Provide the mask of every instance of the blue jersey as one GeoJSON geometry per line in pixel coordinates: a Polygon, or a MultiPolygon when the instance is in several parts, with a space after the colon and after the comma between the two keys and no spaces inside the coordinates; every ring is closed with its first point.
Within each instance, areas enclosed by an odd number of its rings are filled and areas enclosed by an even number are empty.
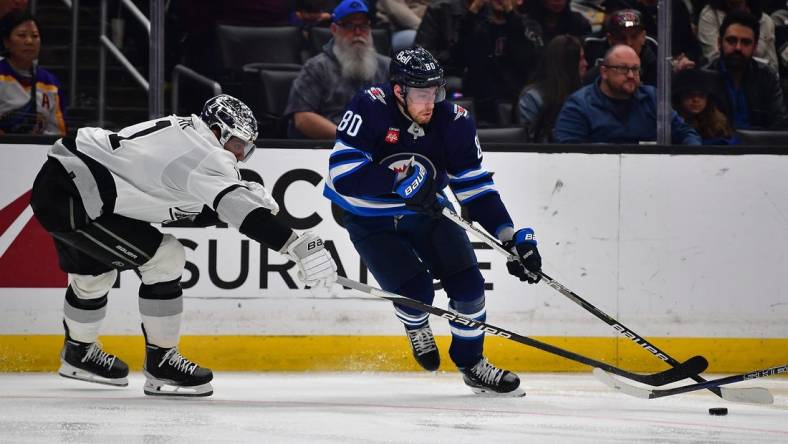
{"type": "Polygon", "coordinates": [[[433,178],[441,190],[448,184],[462,206],[469,208],[470,219],[478,221],[490,233],[497,234],[500,229],[512,226],[512,221],[495,188],[492,177],[482,166],[482,152],[473,120],[464,108],[446,101],[435,104],[431,121],[423,127],[405,116],[399,109],[390,84],[380,84],[361,91],[352,99],[337,128],[337,139],[329,160],[329,173],[325,183],[324,195],[347,211],[360,216],[392,216],[414,214],[405,205],[403,199],[394,193],[394,185],[403,175],[410,163],[420,164],[433,178]]]}

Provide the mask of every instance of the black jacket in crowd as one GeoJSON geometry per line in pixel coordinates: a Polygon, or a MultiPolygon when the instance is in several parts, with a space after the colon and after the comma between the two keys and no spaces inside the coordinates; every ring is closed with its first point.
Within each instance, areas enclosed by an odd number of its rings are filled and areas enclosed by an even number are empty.
{"type": "Polygon", "coordinates": [[[473,97],[476,113],[481,121],[497,122],[497,104],[501,102],[514,103],[528,80],[539,59],[543,45],[541,37],[541,30],[537,22],[516,11],[506,14],[504,24],[493,24],[488,19],[489,10],[485,7],[477,14],[467,13],[460,26],[457,53],[460,62],[466,69],[463,85],[463,94],[473,97]]]}
{"type": "Polygon", "coordinates": [[[566,8],[560,13],[556,26],[552,28],[546,27],[547,18],[551,14],[544,6],[541,0],[532,0],[525,2],[525,10],[529,17],[538,22],[541,26],[544,45],[547,45],[555,36],[567,34],[577,37],[582,44],[585,37],[591,34],[592,30],[591,24],[583,15],[578,12],[571,10],[571,2],[567,1],[566,8]]]}
{"type": "Polygon", "coordinates": [[[447,75],[461,77],[465,68],[459,64],[458,58],[453,53],[456,49],[456,44],[459,38],[459,30],[463,18],[468,12],[465,0],[437,0],[430,3],[422,19],[415,38],[415,44],[428,50],[440,63],[447,75]]]}
{"type": "MultiPolygon", "coordinates": [[[[741,83],[749,108],[749,122],[752,128],[788,129],[788,117],[779,78],[776,72],[766,64],[751,59],[741,83]]],[[[732,117],[732,102],[725,83],[724,76],[720,69],[720,58],[718,57],[710,62],[705,68],[719,73],[718,80],[716,87],[718,97],[723,97],[724,111],[732,117]]]]}

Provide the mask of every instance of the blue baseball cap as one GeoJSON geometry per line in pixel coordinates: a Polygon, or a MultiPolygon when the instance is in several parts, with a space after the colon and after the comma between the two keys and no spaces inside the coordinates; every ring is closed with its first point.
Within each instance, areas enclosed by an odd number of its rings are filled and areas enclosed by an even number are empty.
{"type": "Polygon", "coordinates": [[[369,16],[369,11],[366,3],[362,0],[343,0],[334,10],[332,14],[332,21],[337,22],[352,14],[359,13],[363,13],[369,16]]]}

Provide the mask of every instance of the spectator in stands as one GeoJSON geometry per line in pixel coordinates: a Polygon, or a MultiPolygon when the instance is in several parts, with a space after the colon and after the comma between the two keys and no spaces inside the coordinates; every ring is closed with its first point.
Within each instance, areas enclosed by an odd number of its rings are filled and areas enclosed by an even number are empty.
{"type": "Polygon", "coordinates": [[[0,32],[5,49],[4,57],[0,62],[0,133],[7,133],[65,135],[66,129],[64,114],[65,105],[60,82],[53,74],[37,65],[41,44],[40,36],[36,20],[29,12],[22,10],[14,10],[0,20],[0,32]]]}
{"type": "Polygon", "coordinates": [[[641,20],[641,12],[631,9],[617,10],[608,16],[605,23],[606,36],[607,44],[600,44],[590,45],[591,39],[586,43],[585,53],[590,67],[586,80],[587,85],[595,82],[599,75],[599,65],[610,48],[617,45],[625,45],[631,47],[639,57],[642,69],[640,80],[642,84],[655,86],[657,78],[657,61],[656,46],[647,43],[647,35],[641,20]]]}
{"type": "Polygon", "coordinates": [[[0,0],[0,20],[4,17],[9,13],[13,11],[20,10],[26,10],[28,6],[28,0],[0,0]]]}
{"type": "MultiPolygon", "coordinates": [[[[693,29],[693,17],[684,0],[671,0],[671,49],[673,58],[679,58],[683,55],[692,61],[699,62],[701,55],[700,45],[693,29]]],[[[623,9],[633,9],[641,12],[641,20],[647,35],[657,40],[658,34],[658,10],[657,6],[658,0],[604,0],[603,5],[607,14],[623,9]]]]}
{"type": "Polygon", "coordinates": [[[323,52],[309,59],[292,85],[285,114],[292,117],[292,124],[288,135],[293,138],[334,139],[337,126],[348,103],[358,90],[375,83],[387,81],[389,58],[377,53],[373,45],[371,34],[370,15],[366,5],[362,0],[343,0],[334,11],[331,27],[332,39],[323,47],[323,52]]]}
{"type": "Polygon", "coordinates": [[[430,0],[378,0],[378,17],[383,16],[392,28],[392,53],[413,46],[417,31],[430,0]]]}
{"type": "Polygon", "coordinates": [[[308,32],[308,29],[314,26],[330,26],[331,20],[331,12],[336,5],[329,0],[295,0],[294,8],[290,15],[290,24],[300,27],[303,31],[308,32]]]}
{"type": "Polygon", "coordinates": [[[498,120],[498,105],[502,103],[514,104],[517,100],[520,92],[531,75],[542,50],[541,30],[537,22],[529,19],[517,9],[519,0],[470,0],[468,11],[460,25],[457,52],[460,65],[467,68],[463,81],[463,94],[473,98],[477,121],[495,125],[498,120]]]}
{"type": "MultiPolygon", "coordinates": [[[[631,143],[652,142],[656,140],[656,120],[657,114],[656,91],[654,87],[641,85],[639,75],[641,67],[637,54],[630,46],[618,45],[610,49],[604,58],[600,70],[600,77],[594,84],[583,87],[568,98],[559,114],[554,131],[556,141],[560,143],[631,143]]],[[[700,135],[673,111],[671,124],[672,142],[676,144],[700,145],[701,141],[700,135]]]]}
{"type": "Polygon", "coordinates": [[[586,73],[588,65],[584,56],[582,44],[576,37],[569,35],[561,35],[555,37],[547,46],[534,77],[534,81],[524,89],[519,101],[519,110],[521,118],[528,131],[527,140],[531,142],[549,143],[554,141],[553,128],[558,114],[566,98],[582,86],[582,80],[586,73]]]}
{"type": "Polygon", "coordinates": [[[467,0],[433,0],[425,12],[416,34],[415,45],[425,48],[436,58],[443,68],[446,76],[461,77],[465,70],[456,54],[457,44],[459,37],[460,24],[468,13],[467,0]]]}
{"type": "Polygon", "coordinates": [[[727,145],[740,143],[734,132],[728,117],[719,107],[719,99],[716,95],[714,86],[717,80],[717,74],[713,72],[699,69],[687,69],[677,73],[672,82],[672,91],[673,107],[682,118],[700,134],[704,145],[727,145]]]}
{"type": "Polygon", "coordinates": [[[736,10],[728,13],[719,28],[718,48],[720,56],[712,61],[707,68],[720,73],[718,89],[725,98],[725,109],[731,116],[734,128],[788,128],[788,117],[783,99],[783,94],[777,74],[770,66],[757,60],[753,56],[757,49],[760,28],[758,20],[751,14],[745,11],[736,10]]]}
{"type": "MultiPolygon", "coordinates": [[[[641,84],[656,86],[657,78],[657,50],[656,43],[648,37],[642,22],[642,16],[639,11],[631,9],[622,9],[610,14],[606,21],[606,43],[591,45],[593,39],[586,39],[586,57],[591,67],[585,80],[587,84],[593,83],[599,75],[599,63],[603,55],[613,46],[622,44],[631,47],[638,55],[641,61],[642,70],[641,77],[641,84]]],[[[679,54],[673,61],[673,71],[695,67],[695,63],[683,54],[679,54]]]]}
{"type": "Polygon", "coordinates": [[[727,14],[734,10],[749,12],[758,20],[758,39],[753,56],[759,58],[775,70],[779,70],[778,59],[775,46],[775,26],[773,20],[758,7],[758,3],[748,0],[710,0],[709,4],[702,9],[699,15],[698,36],[702,49],[704,60],[710,61],[716,58],[719,53],[718,43],[719,39],[719,30],[727,14]]]}
{"type": "Polygon", "coordinates": [[[582,40],[592,32],[591,25],[589,21],[581,14],[572,10],[569,0],[531,0],[525,3],[525,10],[529,16],[540,24],[542,32],[542,38],[545,46],[556,36],[567,34],[575,36],[582,40]]]}

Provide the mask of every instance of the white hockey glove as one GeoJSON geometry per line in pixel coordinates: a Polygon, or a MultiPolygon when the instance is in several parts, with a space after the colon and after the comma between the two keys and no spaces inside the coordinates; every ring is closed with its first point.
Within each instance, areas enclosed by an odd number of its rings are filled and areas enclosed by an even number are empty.
{"type": "Polygon", "coordinates": [[[295,240],[287,246],[285,254],[293,261],[295,262],[298,268],[298,278],[305,284],[311,287],[324,287],[329,288],[333,285],[337,278],[337,267],[330,253],[324,247],[323,240],[315,234],[310,232],[305,232],[295,240]]]}
{"type": "Polygon", "coordinates": [[[276,215],[279,211],[279,206],[270,193],[263,185],[257,182],[251,181],[243,181],[242,179],[241,183],[245,186],[257,196],[262,199],[261,206],[270,210],[273,215],[276,215]]]}

